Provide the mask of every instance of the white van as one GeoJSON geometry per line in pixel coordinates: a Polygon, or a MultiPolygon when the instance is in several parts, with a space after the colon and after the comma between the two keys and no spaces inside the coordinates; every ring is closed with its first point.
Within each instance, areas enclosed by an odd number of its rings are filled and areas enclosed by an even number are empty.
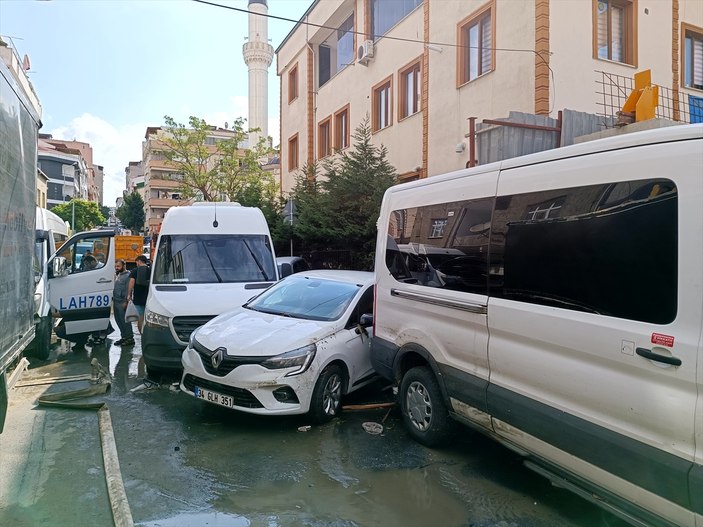
{"type": "Polygon", "coordinates": [[[399,384],[399,402],[409,434],[427,446],[446,440],[453,418],[491,436],[525,457],[526,466],[637,525],[703,526],[703,125],[689,125],[624,135],[530,155],[392,187],[385,193],[379,222],[372,359],[376,371],[399,384]],[[441,280],[423,280],[422,276],[396,264],[404,247],[424,255],[443,251],[443,258],[432,266],[441,280]]]}
{"type": "Polygon", "coordinates": [[[34,265],[35,284],[36,284],[34,297],[35,305],[35,321],[36,327],[35,338],[26,354],[42,359],[46,359],[49,353],[54,317],[52,317],[48,291],[48,262],[51,255],[67,241],[69,232],[67,223],[57,215],[49,210],[37,206],[36,211],[34,265]]]}
{"type": "Polygon", "coordinates": [[[241,206],[237,203],[223,203],[200,202],[189,206],[173,207],[166,213],[161,227],[155,252],[152,256],[152,271],[145,313],[145,322],[142,338],[142,351],[147,371],[182,370],[181,355],[189,341],[192,331],[217,315],[242,304],[278,280],[274,250],[267,223],[261,209],[241,206]]]}

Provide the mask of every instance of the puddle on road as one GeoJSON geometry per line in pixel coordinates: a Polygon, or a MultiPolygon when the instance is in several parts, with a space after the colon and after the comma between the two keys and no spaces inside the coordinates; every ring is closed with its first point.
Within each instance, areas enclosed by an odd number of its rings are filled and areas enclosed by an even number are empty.
{"type": "Polygon", "coordinates": [[[141,523],[137,524],[141,527],[192,527],[196,526],[219,527],[248,527],[252,524],[247,519],[240,516],[235,516],[222,513],[215,512],[211,513],[196,513],[180,515],[172,518],[141,523]]]}

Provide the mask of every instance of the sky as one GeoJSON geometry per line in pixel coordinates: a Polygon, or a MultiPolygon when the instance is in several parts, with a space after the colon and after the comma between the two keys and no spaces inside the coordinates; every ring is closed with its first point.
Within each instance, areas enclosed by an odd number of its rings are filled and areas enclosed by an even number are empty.
{"type": "MultiPolygon", "coordinates": [[[[248,71],[243,59],[242,46],[248,33],[248,14],[183,0],[0,0],[0,35],[15,48],[20,57],[28,55],[31,65],[29,76],[43,108],[41,133],[51,133],[55,139],[76,140],[90,143],[93,148],[93,162],[105,168],[103,205],[112,206],[125,188],[125,168],[129,161],[141,160],[141,147],[147,126],[162,126],[165,114],[184,124],[192,114],[220,127],[248,115],[248,71]]],[[[268,131],[277,146],[279,141],[279,82],[275,55],[269,71],[268,131]]],[[[313,0],[268,0],[268,14],[299,20],[313,0]]],[[[271,44],[276,50],[295,23],[269,19],[268,34],[271,44]]],[[[249,0],[210,0],[214,3],[245,9],[249,0]]]]}

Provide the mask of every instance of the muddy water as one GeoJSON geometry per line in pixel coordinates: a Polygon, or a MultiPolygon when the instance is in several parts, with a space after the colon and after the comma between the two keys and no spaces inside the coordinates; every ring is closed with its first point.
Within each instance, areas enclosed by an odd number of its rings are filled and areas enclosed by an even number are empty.
{"type": "MultiPolygon", "coordinates": [[[[304,417],[258,417],[212,406],[174,390],[168,378],[157,388],[129,391],[141,385],[144,373],[139,344],[130,350],[108,345],[83,352],[57,351],[58,358],[75,369],[96,358],[114,374],[113,389],[106,399],[111,413],[122,474],[135,525],[151,527],[225,526],[229,527],[340,526],[430,526],[519,527],[624,526],[619,521],[525,469],[517,456],[486,438],[461,428],[450,447],[431,451],[407,438],[397,410],[346,412],[334,422],[302,432],[297,428],[308,424],[304,417]],[[361,425],[366,421],[383,422],[383,434],[369,435],[361,425]]],[[[99,439],[85,430],[50,428],[51,433],[63,434],[63,457],[71,448],[92,451],[99,449],[99,439]]],[[[388,400],[390,395],[379,385],[366,389],[347,403],[388,400]]],[[[58,485],[81,487],[82,482],[54,474],[44,492],[59,492],[58,485]]],[[[52,525],[72,525],[78,509],[65,517],[54,514],[52,525]]],[[[90,454],[90,467],[72,471],[102,476],[90,454]]],[[[80,497],[103,488],[96,484],[91,491],[73,491],[80,497]]],[[[79,497],[78,508],[91,505],[79,497]]],[[[80,464],[82,457],[71,456],[72,463],[80,464]]],[[[104,507],[103,497],[92,502],[104,507]]]]}

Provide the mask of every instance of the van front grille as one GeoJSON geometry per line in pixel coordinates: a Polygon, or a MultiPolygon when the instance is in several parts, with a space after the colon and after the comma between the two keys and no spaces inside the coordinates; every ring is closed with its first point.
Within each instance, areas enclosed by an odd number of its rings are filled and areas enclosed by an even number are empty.
{"type": "Polygon", "coordinates": [[[183,342],[188,342],[191,334],[194,330],[203,325],[213,318],[214,318],[214,315],[210,316],[180,316],[174,317],[172,322],[174,330],[178,338],[183,342]]]}

